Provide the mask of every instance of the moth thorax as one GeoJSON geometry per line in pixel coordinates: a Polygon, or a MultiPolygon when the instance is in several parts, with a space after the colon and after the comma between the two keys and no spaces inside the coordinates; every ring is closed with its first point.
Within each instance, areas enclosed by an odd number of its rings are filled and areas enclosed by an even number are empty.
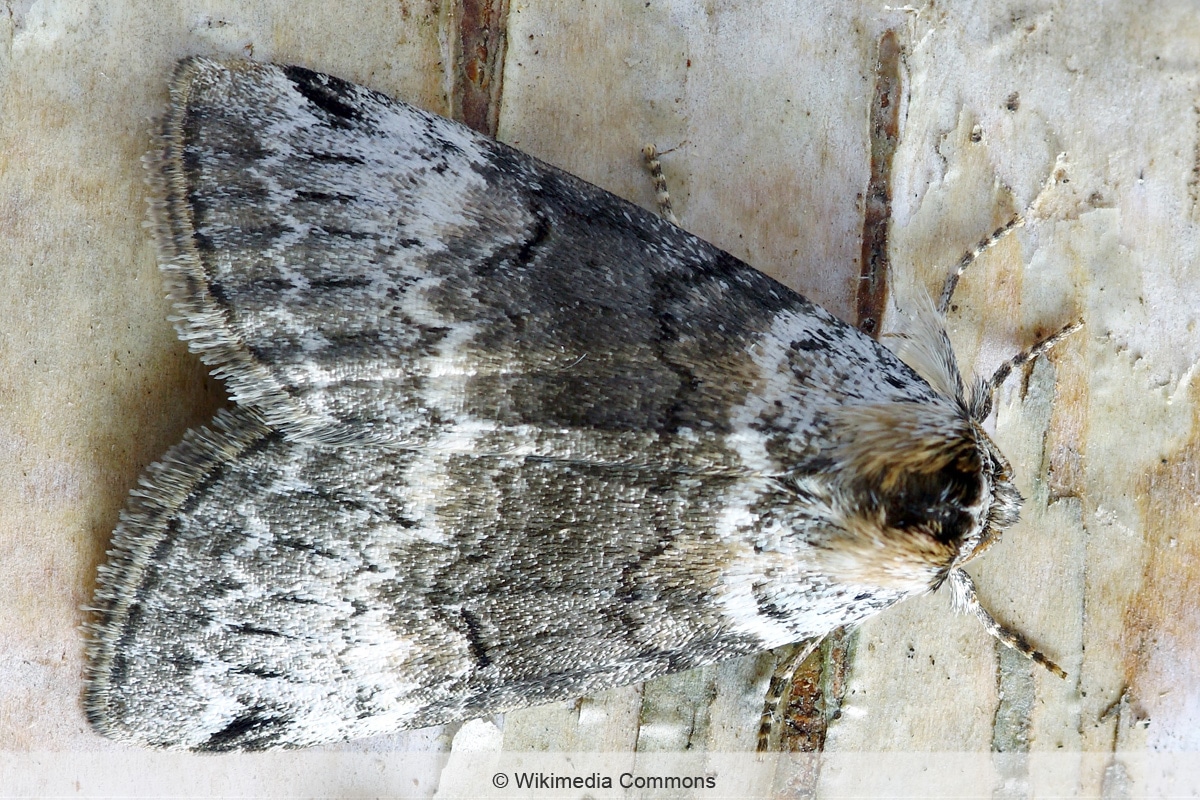
{"type": "Polygon", "coordinates": [[[840,507],[839,534],[831,539],[829,565],[836,577],[849,582],[922,593],[938,586],[952,568],[975,550],[991,527],[992,511],[999,499],[1004,520],[1012,500],[1011,482],[997,477],[1006,466],[974,423],[948,403],[891,403],[854,407],[838,415],[845,437],[835,450],[840,507]]]}

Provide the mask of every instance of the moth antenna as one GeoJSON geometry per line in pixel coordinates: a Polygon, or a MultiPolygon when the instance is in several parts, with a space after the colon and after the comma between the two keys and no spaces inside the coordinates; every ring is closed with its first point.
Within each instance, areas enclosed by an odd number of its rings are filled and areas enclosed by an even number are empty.
{"type": "Polygon", "coordinates": [[[1058,181],[1062,173],[1061,164],[1065,161],[1066,153],[1060,153],[1057,158],[1055,167],[1044,181],[1036,197],[1026,208],[1026,213],[1014,215],[1009,221],[981,240],[976,246],[965,253],[951,273],[945,280],[937,309],[943,316],[947,313],[951,300],[961,276],[977,258],[1012,232],[1026,224],[1028,214],[1037,210],[1047,193],[1058,181]]]}
{"type": "Polygon", "coordinates": [[[1083,320],[1077,320],[1070,323],[1055,333],[1043,339],[1024,351],[1013,356],[998,367],[986,383],[993,394],[1003,383],[1012,371],[1025,365],[1083,327],[1083,320]]]}
{"type": "Polygon", "coordinates": [[[653,144],[646,144],[642,151],[646,168],[649,172],[656,195],[656,200],[660,217],[678,226],[679,222],[673,211],[672,203],[659,158],[660,153],[653,144]]]}
{"type": "Polygon", "coordinates": [[[1082,328],[1083,320],[1075,320],[1049,336],[1043,339],[999,365],[990,378],[979,380],[972,397],[972,416],[978,420],[983,420],[990,414],[996,393],[1013,371],[1027,364],[1082,328]]]}
{"type": "Polygon", "coordinates": [[[938,305],[938,312],[944,316],[947,312],[960,278],[976,259],[986,251],[998,243],[1010,233],[1024,225],[1027,219],[1022,215],[1018,214],[979,242],[976,246],[965,253],[945,280],[938,305]]]}
{"type": "Polygon", "coordinates": [[[962,568],[956,568],[950,572],[949,579],[954,607],[957,611],[973,613],[988,632],[1003,644],[1035,662],[1060,678],[1066,679],[1067,673],[1053,661],[1031,645],[1021,633],[998,622],[980,603],[973,580],[962,568]]]}
{"type": "Polygon", "coordinates": [[[788,694],[796,672],[807,658],[819,645],[824,637],[817,637],[785,648],[791,651],[781,658],[772,674],[764,699],[764,703],[757,740],[756,752],[768,752],[771,736],[780,720],[780,707],[784,698],[788,694]]]}

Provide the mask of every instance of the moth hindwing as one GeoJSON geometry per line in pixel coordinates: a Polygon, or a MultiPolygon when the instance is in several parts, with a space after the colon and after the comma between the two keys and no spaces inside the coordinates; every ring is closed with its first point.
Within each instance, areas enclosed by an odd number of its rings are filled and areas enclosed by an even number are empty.
{"type": "Polygon", "coordinates": [[[952,357],[924,378],[883,347],[794,292],[698,238],[606,192],[464,127],[350,83],[297,67],[192,58],[179,63],[151,172],[161,264],[181,336],[226,384],[237,407],[189,434],[145,474],[122,515],[95,596],[86,696],[89,719],[106,736],[155,747],[224,750],[308,745],[441,723],[574,696],[822,635],[938,585],[1014,518],[1018,500],[1003,459],[968,412],[952,357]]]}

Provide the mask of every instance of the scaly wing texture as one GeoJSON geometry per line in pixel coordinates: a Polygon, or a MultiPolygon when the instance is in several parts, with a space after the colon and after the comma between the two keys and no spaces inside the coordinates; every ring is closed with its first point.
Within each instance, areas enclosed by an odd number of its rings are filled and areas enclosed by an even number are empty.
{"type": "Polygon", "coordinates": [[[938,394],[889,352],[804,299],[732,257],[613,196],[461,126],[336,79],[295,67],[189,59],[178,67],[160,153],[153,160],[163,266],[185,340],[227,380],[239,408],[194,432],[149,470],[124,513],[97,591],[86,701],[92,723],[109,736],[154,746],[215,750],[305,745],[422,726],[568,697],[819,635],[938,584],[987,505],[990,491],[973,432],[953,399],[938,394]]]}
{"type": "Polygon", "coordinates": [[[775,472],[796,466],[782,451],[811,455],[809,440],[790,441],[793,429],[811,430],[824,408],[851,395],[869,401],[927,401],[934,395],[910,370],[866,337],[754,269],[634,205],[460,125],[348,83],[296,67],[192,59],[177,70],[159,165],[159,229],[171,293],[181,314],[180,333],[228,381],[235,400],[260,409],[271,424],[307,438],[479,450],[532,447],[547,455],[573,454],[582,437],[605,458],[627,459],[629,447],[649,448],[660,435],[668,456],[682,429],[716,451],[702,454],[723,465],[724,439],[757,418],[776,453],[775,472]]]}
{"type": "Polygon", "coordinates": [[[896,600],[898,592],[876,593],[869,602],[850,603],[855,588],[821,577],[805,542],[780,526],[792,498],[777,488],[731,476],[696,477],[674,471],[511,456],[482,456],[289,441],[245,411],[219,416],[213,429],[194,432],[151,471],[117,532],[113,557],[102,574],[101,621],[88,700],[92,718],[110,735],[151,745],[213,750],[311,744],[428,725],[568,697],[777,646],[856,620],[896,600]],[[759,511],[738,502],[754,496],[759,511]]]}

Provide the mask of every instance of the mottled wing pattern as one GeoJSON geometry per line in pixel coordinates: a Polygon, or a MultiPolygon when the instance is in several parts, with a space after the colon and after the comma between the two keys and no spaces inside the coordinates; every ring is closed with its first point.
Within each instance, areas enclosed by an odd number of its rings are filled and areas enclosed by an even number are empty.
{"type": "MultiPolygon", "coordinates": [[[[785,451],[794,427],[808,428],[820,403],[840,403],[848,394],[869,400],[928,400],[933,394],[903,364],[850,327],[738,260],[636,206],[451,121],[337,79],[296,67],[193,59],[177,71],[157,175],[163,207],[158,214],[171,293],[181,310],[180,333],[228,382],[236,402],[257,408],[271,424],[304,438],[436,447],[473,452],[517,447],[544,455],[574,454],[582,432],[591,446],[612,448],[601,457],[627,460],[630,448],[650,448],[644,458],[667,457],[681,429],[718,451],[747,418],[762,419],[764,434],[777,428],[785,451]],[[846,371],[822,350],[862,367],[846,371]],[[794,408],[771,411],[776,401],[794,408]]],[[[793,461],[775,457],[775,471],[793,461]]],[[[704,455],[727,465],[719,451],[704,455]]]]}
{"type": "Polygon", "coordinates": [[[146,744],[212,750],[305,745],[419,727],[572,696],[775,646],[807,633],[767,620],[753,624],[760,600],[755,588],[771,570],[797,579],[777,601],[803,602],[815,627],[841,622],[848,589],[796,571],[804,556],[781,549],[756,555],[754,543],[729,537],[720,524],[735,495],[752,492],[732,475],[700,480],[676,471],[506,456],[482,456],[290,441],[243,410],[220,415],[211,429],[194,432],[149,472],[145,488],[130,505],[102,580],[109,589],[89,697],[93,718],[107,733],[146,744]]]}
{"type": "Polygon", "coordinates": [[[191,58],[178,67],[160,153],[153,161],[163,265],[184,340],[226,380],[239,406],[188,437],[149,470],[122,516],[97,592],[86,701],[91,720],[105,734],[146,745],[214,750],[305,745],[422,726],[568,697],[823,634],[939,582],[990,502],[977,448],[960,409],[886,350],[786,288],[715,248],[612,195],[451,122],[351,84],[300,68],[191,58]],[[887,454],[933,451],[936,457],[911,475],[892,470],[887,454]]]}

